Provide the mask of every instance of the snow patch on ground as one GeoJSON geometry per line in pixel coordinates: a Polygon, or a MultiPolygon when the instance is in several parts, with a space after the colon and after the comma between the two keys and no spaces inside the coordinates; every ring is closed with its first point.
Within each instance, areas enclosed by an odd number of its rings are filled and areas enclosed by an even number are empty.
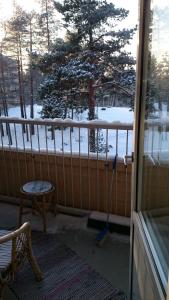
{"type": "MultiPolygon", "coordinates": [[[[95,109],[95,110],[97,117],[98,120],[103,120],[109,122],[111,122],[132,123],[133,121],[134,115],[133,111],[130,111],[129,108],[121,107],[105,107],[103,111],[103,107],[99,107],[95,109]]],[[[78,113],[74,112],[74,120],[80,121],[85,120],[87,120],[88,114],[88,110],[87,110],[82,113],[76,114],[78,113]]],[[[20,109],[17,105],[17,107],[13,107],[9,109],[9,116],[12,117],[21,117],[20,109]]],[[[40,113],[42,109],[42,105],[35,104],[34,107],[34,118],[40,118],[40,113]]],[[[29,119],[30,115],[30,106],[28,105],[27,104],[26,109],[27,116],[29,119]]]]}

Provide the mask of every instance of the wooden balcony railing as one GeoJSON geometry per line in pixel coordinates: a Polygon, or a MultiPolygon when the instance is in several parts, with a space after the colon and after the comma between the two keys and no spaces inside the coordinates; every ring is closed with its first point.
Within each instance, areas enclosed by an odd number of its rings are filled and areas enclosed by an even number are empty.
{"type": "Polygon", "coordinates": [[[51,181],[56,187],[54,198],[54,202],[63,206],[70,207],[107,212],[108,208],[108,199],[110,199],[110,212],[117,215],[130,216],[131,173],[131,165],[124,166],[123,157],[131,154],[132,142],[132,132],[133,128],[132,124],[113,123],[99,122],[101,121],[79,122],[58,119],[52,120],[32,119],[23,119],[0,117],[0,124],[0,195],[11,197],[20,197],[20,186],[27,181],[41,179],[51,181]],[[112,175],[112,162],[117,155],[117,164],[114,175],[112,175]],[[31,129],[33,125],[35,134],[31,136],[31,129]],[[113,179],[113,188],[110,196],[110,187],[113,179]]]}

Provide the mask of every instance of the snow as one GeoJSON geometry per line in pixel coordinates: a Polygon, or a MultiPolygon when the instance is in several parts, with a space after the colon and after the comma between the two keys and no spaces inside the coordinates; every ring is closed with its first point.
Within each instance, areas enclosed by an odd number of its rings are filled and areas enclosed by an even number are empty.
{"type": "MultiPolygon", "coordinates": [[[[133,121],[134,116],[133,111],[130,111],[129,108],[121,107],[100,107],[96,108],[96,116],[97,114],[99,120],[101,120],[109,122],[115,122],[128,123],[132,123],[133,121]]],[[[19,117],[21,116],[19,107],[17,106],[9,109],[9,116],[12,117],[19,117]]],[[[80,114],[76,115],[76,113],[74,113],[75,117],[75,120],[79,121],[82,120],[86,120],[87,118],[88,112],[87,110],[80,114]]],[[[43,106],[36,104],[34,106],[34,118],[40,118],[40,112],[43,106]]],[[[27,117],[31,116],[30,115],[30,107],[28,104],[26,107],[27,117]]],[[[69,121],[70,123],[70,118],[69,121]]]]}
{"type": "MultiPolygon", "coordinates": [[[[21,149],[29,149],[33,151],[43,152],[44,151],[52,152],[64,154],[68,153],[80,155],[80,156],[89,155],[89,131],[87,128],[73,128],[73,130],[69,127],[59,129],[55,129],[55,133],[54,140],[51,139],[51,126],[34,125],[35,135],[30,136],[30,126],[27,127],[28,131],[28,137],[25,132],[23,135],[23,125],[15,125],[11,124],[10,126],[13,144],[9,146],[9,140],[6,134],[1,140],[4,147],[9,147],[21,149]]],[[[94,154],[90,153],[90,154],[100,157],[109,157],[114,156],[117,152],[119,157],[123,157],[126,153],[130,154],[132,150],[132,131],[128,131],[128,137],[126,130],[117,130],[109,129],[108,131],[105,129],[95,129],[95,135],[99,138],[99,142],[94,145],[98,148],[102,148],[102,152],[94,154]]],[[[96,109],[97,121],[93,120],[92,123],[98,122],[103,125],[108,124],[108,122],[115,123],[116,125],[127,124],[131,124],[133,121],[133,113],[128,108],[120,107],[108,107],[104,108],[98,107],[96,109]]],[[[85,111],[77,115],[74,111],[74,121],[78,123],[83,122],[85,127],[85,122],[88,123],[87,118],[89,112],[85,111]]],[[[9,109],[9,116],[11,117],[20,118],[20,111],[19,107],[14,107],[9,109]]],[[[34,107],[35,124],[40,117],[41,106],[36,104],[34,107]]],[[[26,106],[27,118],[30,114],[30,106],[26,106]]],[[[71,119],[65,119],[65,124],[72,121],[71,119]]]]}
{"type": "MultiPolygon", "coordinates": [[[[107,134],[105,129],[95,130],[96,137],[98,136],[103,149],[102,153],[89,153],[89,145],[88,141],[89,137],[89,131],[86,127],[90,123],[87,119],[88,111],[83,111],[85,112],[77,114],[74,111],[74,119],[72,120],[68,118],[64,120],[55,119],[52,123],[58,121],[56,122],[67,124],[67,126],[73,122],[83,125],[84,128],[73,128],[73,132],[69,126],[61,129],[62,130],[55,129],[55,137],[53,141],[51,138],[51,130],[50,126],[35,125],[35,135],[31,136],[29,132],[28,136],[29,140],[27,142],[27,136],[22,134],[23,130],[22,125],[10,125],[13,143],[10,147],[9,144],[9,140],[7,135],[0,137],[0,143],[5,147],[24,149],[28,148],[32,151],[45,152],[55,152],[62,155],[73,153],[73,155],[84,156],[97,157],[109,157],[114,156],[117,152],[119,157],[124,157],[127,151],[130,156],[132,149],[132,131],[129,131],[128,138],[126,130],[117,130],[109,129],[107,134]],[[128,145],[126,145],[127,137],[128,139],[128,145]]],[[[163,104],[161,113],[159,111],[157,106],[157,112],[154,112],[152,118],[150,118],[145,122],[147,123],[144,138],[144,154],[149,156],[155,163],[164,163],[169,160],[169,113],[165,104],[163,104]]],[[[121,107],[98,107],[95,112],[98,119],[90,121],[93,125],[99,122],[101,127],[105,125],[110,126],[112,122],[120,128],[121,124],[125,125],[133,123],[133,112],[127,108],[121,107]]],[[[9,116],[14,117],[17,122],[20,117],[20,111],[19,107],[14,107],[9,109],[9,116]]],[[[40,112],[42,107],[36,104],[34,107],[35,123],[40,120],[40,112]]],[[[30,115],[30,108],[28,105],[26,108],[28,119],[30,115]]],[[[48,119],[45,121],[48,123],[48,119]]],[[[30,129],[28,125],[28,131],[30,129]]]]}
{"type": "MultiPolygon", "coordinates": [[[[21,117],[21,114],[19,106],[17,106],[9,108],[8,115],[9,113],[9,117],[21,117]]],[[[40,112],[42,108],[42,106],[37,104],[34,104],[34,116],[35,118],[39,118],[40,116],[40,112]]],[[[27,117],[31,116],[30,115],[30,106],[28,105],[27,104],[26,109],[27,117]]]]}
{"type": "Polygon", "coordinates": [[[107,110],[101,110],[103,109],[99,107],[98,110],[98,118],[102,120],[105,120],[111,122],[111,121],[115,122],[128,123],[132,123],[133,121],[134,116],[132,110],[131,112],[128,108],[120,107],[110,107],[105,109],[107,110]]]}
{"type": "Polygon", "coordinates": [[[162,103],[162,110],[160,111],[159,112],[158,105],[154,105],[157,110],[153,115],[151,119],[150,117],[146,122],[146,125],[147,129],[145,130],[144,141],[144,151],[146,155],[148,155],[151,161],[154,162],[154,165],[159,164],[168,164],[169,160],[169,115],[168,108],[166,104],[162,103]]]}

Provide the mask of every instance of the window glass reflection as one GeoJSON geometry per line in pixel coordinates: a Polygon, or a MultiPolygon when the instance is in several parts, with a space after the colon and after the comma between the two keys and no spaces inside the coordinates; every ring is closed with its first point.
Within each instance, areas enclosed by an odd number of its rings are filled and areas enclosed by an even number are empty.
{"type": "Polygon", "coordinates": [[[147,87],[145,99],[145,121],[144,144],[143,167],[143,179],[142,202],[142,208],[147,225],[152,238],[159,262],[160,267],[167,281],[169,265],[169,181],[169,1],[160,1],[155,0],[151,2],[150,20],[149,18],[148,62],[147,83],[147,87]]]}

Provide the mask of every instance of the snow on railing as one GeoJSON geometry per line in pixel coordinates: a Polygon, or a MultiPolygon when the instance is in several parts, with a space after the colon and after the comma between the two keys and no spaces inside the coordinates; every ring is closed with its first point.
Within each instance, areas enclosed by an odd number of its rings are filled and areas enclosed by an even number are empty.
{"type": "Polygon", "coordinates": [[[120,158],[131,153],[132,143],[132,134],[133,126],[131,123],[109,122],[98,120],[80,122],[68,119],[27,119],[4,117],[0,117],[1,145],[3,147],[8,147],[17,148],[18,150],[25,149],[31,149],[31,151],[46,151],[69,154],[77,154],[81,156],[87,155],[103,157],[118,155],[120,158]],[[32,125],[34,128],[34,135],[31,134],[32,125]]]}

